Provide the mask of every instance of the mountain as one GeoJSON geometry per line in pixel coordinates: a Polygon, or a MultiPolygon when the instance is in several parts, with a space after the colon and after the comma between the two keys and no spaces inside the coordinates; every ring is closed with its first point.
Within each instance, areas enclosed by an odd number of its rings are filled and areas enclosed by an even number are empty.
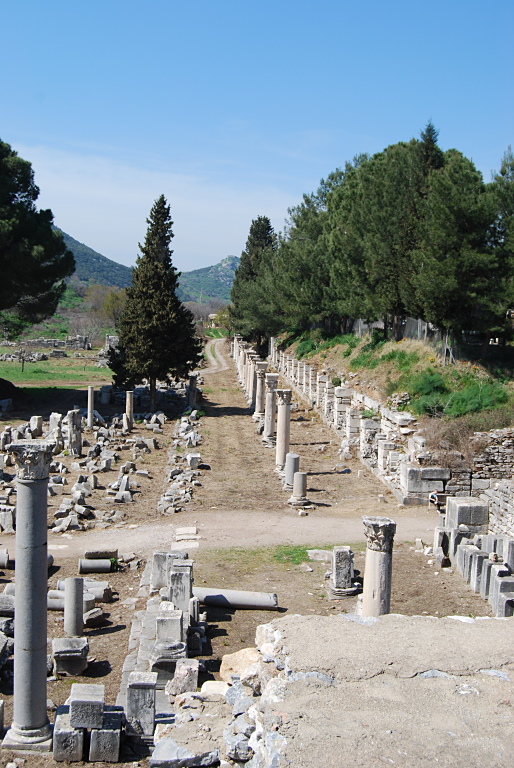
{"type": "MultiPolygon", "coordinates": [[[[207,303],[210,299],[228,303],[230,299],[230,292],[235,272],[240,260],[237,256],[228,256],[216,265],[182,273],[179,279],[179,287],[177,293],[181,301],[194,301],[200,303],[207,303]]],[[[116,262],[104,256],[60,230],[67,248],[73,252],[76,264],[76,276],[82,281],[89,284],[97,283],[109,286],[128,287],[131,283],[132,269],[116,262]]]]}
{"type": "Polygon", "coordinates": [[[230,300],[230,292],[234,278],[235,271],[240,261],[239,257],[233,256],[228,256],[213,266],[182,273],[179,279],[178,295],[182,302],[191,301],[205,303],[211,300],[223,301],[227,304],[230,300]]]}
{"type": "Polygon", "coordinates": [[[116,262],[102,255],[60,230],[67,248],[73,252],[76,264],[76,269],[75,273],[81,281],[91,284],[95,283],[109,286],[128,287],[131,283],[132,269],[116,262]]]}

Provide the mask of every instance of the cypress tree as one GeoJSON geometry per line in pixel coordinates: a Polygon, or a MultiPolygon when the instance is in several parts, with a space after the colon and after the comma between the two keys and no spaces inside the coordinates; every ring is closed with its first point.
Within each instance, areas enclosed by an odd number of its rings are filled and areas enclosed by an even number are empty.
{"type": "Polygon", "coordinates": [[[170,243],[173,237],[170,207],[162,194],[154,203],[147,221],[148,227],[144,244],[139,244],[140,252],[132,276],[132,284],[127,290],[127,302],[119,323],[119,349],[111,355],[110,365],[115,374],[115,383],[122,385],[134,385],[147,379],[150,385],[151,409],[156,410],[156,380],[169,381],[170,376],[184,377],[199,363],[201,343],[195,336],[194,316],[180,301],[176,294],[179,275],[172,263],[170,243]]]}

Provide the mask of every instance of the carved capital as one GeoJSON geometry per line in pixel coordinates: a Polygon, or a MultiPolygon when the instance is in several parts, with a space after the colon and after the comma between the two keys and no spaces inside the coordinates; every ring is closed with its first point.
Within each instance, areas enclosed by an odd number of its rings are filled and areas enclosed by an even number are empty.
{"type": "Polygon", "coordinates": [[[277,395],[279,399],[278,405],[290,405],[292,397],[292,390],[287,390],[277,389],[277,395]]]}
{"type": "Polygon", "coordinates": [[[266,374],[265,378],[266,388],[266,392],[276,392],[278,385],[278,378],[279,378],[278,374],[266,374]]]}
{"type": "Polygon", "coordinates": [[[50,441],[36,440],[26,440],[11,443],[7,448],[8,452],[14,456],[17,467],[17,477],[21,480],[43,480],[49,477],[50,464],[52,460],[55,443],[50,441]]]}
{"type": "Polygon", "coordinates": [[[362,520],[364,525],[367,542],[367,548],[376,551],[387,553],[392,553],[393,541],[396,529],[396,523],[387,517],[373,516],[363,516],[362,520]]]}
{"type": "Polygon", "coordinates": [[[257,377],[262,380],[264,381],[265,380],[266,372],[268,365],[266,362],[259,362],[256,364],[257,370],[257,377]]]}

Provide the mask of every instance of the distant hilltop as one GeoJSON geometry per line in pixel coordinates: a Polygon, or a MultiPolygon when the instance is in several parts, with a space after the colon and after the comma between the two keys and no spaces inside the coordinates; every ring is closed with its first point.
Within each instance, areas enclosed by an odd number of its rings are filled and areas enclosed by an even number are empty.
{"type": "Polygon", "coordinates": [[[230,292],[234,278],[235,271],[240,261],[239,257],[229,255],[220,262],[213,266],[182,273],[179,279],[179,286],[178,295],[182,301],[194,301],[200,303],[205,303],[212,299],[228,303],[230,299],[230,292]]]}
{"type": "MultiPolygon", "coordinates": [[[[207,303],[213,300],[229,303],[230,297],[230,292],[235,272],[240,260],[237,256],[229,255],[220,262],[212,266],[181,273],[178,292],[179,297],[183,302],[192,301],[199,303],[207,303]]],[[[66,245],[74,254],[76,265],[75,274],[80,281],[91,284],[95,283],[123,288],[128,287],[131,283],[132,269],[116,262],[104,256],[61,230],[66,245]]]]}

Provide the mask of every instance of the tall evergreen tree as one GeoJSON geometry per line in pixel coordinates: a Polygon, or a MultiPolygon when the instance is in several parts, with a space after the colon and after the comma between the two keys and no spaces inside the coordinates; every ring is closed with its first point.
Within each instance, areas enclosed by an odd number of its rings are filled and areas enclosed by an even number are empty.
{"type": "Polygon", "coordinates": [[[422,318],[448,330],[471,329],[483,331],[497,329],[505,314],[500,297],[501,287],[498,254],[491,239],[491,232],[494,222],[494,210],[480,173],[469,159],[456,150],[444,152],[444,166],[429,173],[429,192],[424,204],[419,248],[412,253],[415,274],[413,283],[422,318]]]}
{"type": "Polygon", "coordinates": [[[195,326],[193,314],[181,303],[176,294],[179,275],[172,263],[170,243],[173,236],[170,207],[162,194],[154,203],[147,221],[148,227],[144,244],[139,246],[141,253],[132,274],[132,285],[128,288],[125,308],[119,322],[119,350],[111,355],[110,365],[114,372],[116,383],[126,385],[141,383],[145,378],[150,382],[151,408],[155,410],[157,380],[167,381],[170,376],[185,376],[200,362],[201,342],[195,335],[195,326]]]}
{"type": "Polygon", "coordinates": [[[7,333],[21,330],[24,324],[38,322],[54,313],[59,300],[65,289],[65,278],[71,275],[75,267],[73,255],[64,245],[62,234],[52,227],[53,217],[51,210],[37,210],[35,203],[39,195],[39,189],[35,184],[31,163],[19,157],[9,144],[0,141],[0,325],[7,333]]]}
{"type": "Polygon", "coordinates": [[[260,303],[263,296],[262,284],[259,279],[259,273],[264,279],[266,272],[261,270],[266,264],[266,270],[271,267],[270,261],[277,246],[277,239],[269,218],[265,216],[258,216],[251,224],[245,249],[242,253],[240,262],[236,271],[231,291],[231,302],[230,313],[232,325],[235,331],[242,334],[246,338],[260,344],[267,334],[264,319],[260,314],[260,303]]]}

